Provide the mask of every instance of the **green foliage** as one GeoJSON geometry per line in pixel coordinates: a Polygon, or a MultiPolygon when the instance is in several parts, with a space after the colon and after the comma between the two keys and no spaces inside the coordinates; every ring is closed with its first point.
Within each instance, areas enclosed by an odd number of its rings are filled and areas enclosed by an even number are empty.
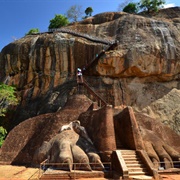
{"type": "Polygon", "coordinates": [[[128,4],[132,2],[132,0],[124,0],[119,4],[118,9],[118,11],[123,11],[124,7],[128,5],[128,4]]]}
{"type": "Polygon", "coordinates": [[[0,84],[0,116],[5,116],[5,112],[6,113],[9,106],[12,105],[16,105],[18,104],[18,100],[15,95],[15,89],[16,91],[15,87],[9,86],[5,84],[0,84]]]}
{"type": "Polygon", "coordinates": [[[70,7],[70,8],[67,12],[67,17],[72,20],[72,21],[77,22],[79,18],[81,18],[83,13],[82,12],[82,6],[74,5],[70,7]]]}
{"type": "Polygon", "coordinates": [[[93,9],[91,8],[93,7],[90,7],[86,8],[85,12],[86,16],[92,16],[93,9]]]}
{"type": "Polygon", "coordinates": [[[132,13],[137,13],[138,12],[138,8],[136,3],[129,3],[128,5],[123,8],[123,12],[132,13]]]}
{"type": "Polygon", "coordinates": [[[50,24],[48,28],[51,29],[55,28],[59,28],[65,26],[69,24],[69,21],[67,17],[63,15],[59,14],[56,14],[54,18],[50,20],[50,24]]]}
{"type": "Polygon", "coordinates": [[[165,0],[141,0],[140,4],[139,2],[140,6],[139,7],[143,10],[147,10],[148,12],[148,13],[152,11],[156,11],[154,12],[158,11],[162,6],[163,8],[164,3],[165,5],[165,0]]]}
{"type": "Polygon", "coordinates": [[[1,125],[0,127],[0,147],[1,147],[4,141],[7,134],[6,128],[5,130],[1,125]]]}
{"type": "Polygon", "coordinates": [[[32,28],[33,29],[30,29],[28,33],[25,34],[28,35],[35,34],[40,32],[38,28],[32,28]]]}

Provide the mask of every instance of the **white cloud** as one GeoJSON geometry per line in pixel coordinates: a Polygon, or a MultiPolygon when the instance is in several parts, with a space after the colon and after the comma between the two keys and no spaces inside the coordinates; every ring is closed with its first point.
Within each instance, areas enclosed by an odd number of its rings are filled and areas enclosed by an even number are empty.
{"type": "Polygon", "coordinates": [[[163,5],[163,8],[167,8],[174,7],[176,5],[173,3],[169,3],[171,4],[167,4],[163,5]]]}

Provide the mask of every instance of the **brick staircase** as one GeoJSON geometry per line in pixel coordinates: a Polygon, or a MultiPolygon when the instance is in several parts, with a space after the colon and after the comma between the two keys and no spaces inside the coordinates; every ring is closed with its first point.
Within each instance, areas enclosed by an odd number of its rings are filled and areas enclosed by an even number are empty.
{"type": "Polygon", "coordinates": [[[150,177],[148,171],[138,155],[137,155],[136,151],[132,150],[121,150],[121,153],[125,163],[128,169],[129,177],[133,179],[142,179],[144,180],[153,179],[151,175],[150,177]]]}

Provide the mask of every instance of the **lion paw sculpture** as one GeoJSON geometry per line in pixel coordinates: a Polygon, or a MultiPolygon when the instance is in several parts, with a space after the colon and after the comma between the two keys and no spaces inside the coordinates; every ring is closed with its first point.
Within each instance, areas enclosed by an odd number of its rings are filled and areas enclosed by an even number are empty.
{"type": "Polygon", "coordinates": [[[165,170],[166,169],[175,167],[174,166],[172,161],[179,162],[180,158],[180,154],[166,142],[165,142],[160,138],[156,135],[156,133],[150,130],[141,128],[141,131],[145,147],[146,151],[148,154],[154,165],[154,167],[158,169],[160,166],[160,162],[163,162],[165,170]]]}
{"type": "Polygon", "coordinates": [[[74,121],[69,124],[62,126],[58,134],[52,138],[49,142],[45,141],[42,143],[41,147],[37,149],[32,160],[38,164],[47,159],[49,163],[50,164],[57,166],[61,169],[62,168],[68,168],[71,172],[73,168],[74,169],[89,170],[87,171],[96,170],[103,170],[104,168],[103,164],[95,148],[84,127],[80,125],[80,122],[76,120],[77,121],[74,121]]]}

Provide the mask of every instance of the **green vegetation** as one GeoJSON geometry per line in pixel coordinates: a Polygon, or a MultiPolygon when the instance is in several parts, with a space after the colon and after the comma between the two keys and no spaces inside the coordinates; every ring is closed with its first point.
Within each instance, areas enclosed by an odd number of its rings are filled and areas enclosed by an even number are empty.
{"type": "Polygon", "coordinates": [[[118,11],[123,11],[124,7],[128,5],[128,4],[132,2],[132,0],[126,0],[122,1],[118,6],[118,10],[117,8],[118,11]]]}
{"type": "Polygon", "coordinates": [[[16,105],[18,104],[18,100],[15,95],[15,89],[16,91],[15,87],[6,85],[4,84],[0,84],[0,116],[5,116],[5,112],[6,113],[9,106],[12,105],[16,105]]]}
{"type": "MultiPolygon", "coordinates": [[[[15,95],[15,89],[16,91],[15,87],[9,86],[5,84],[0,84],[0,117],[5,116],[5,115],[7,111],[9,106],[13,105],[17,105],[18,104],[18,100],[15,95]]],[[[1,125],[0,128],[0,147],[1,147],[3,142],[5,138],[7,133],[6,129],[4,129],[1,125]]]]}
{"type": "Polygon", "coordinates": [[[0,147],[1,147],[4,141],[7,134],[6,128],[5,130],[1,125],[0,127],[0,147]]]}
{"type": "Polygon", "coordinates": [[[87,7],[85,11],[86,17],[91,16],[92,16],[93,9],[91,8],[93,7],[88,7],[88,9],[87,7]]]}
{"type": "Polygon", "coordinates": [[[118,11],[122,11],[130,13],[137,13],[141,11],[147,11],[148,13],[152,12],[156,12],[161,8],[162,8],[165,3],[165,0],[140,0],[140,2],[136,3],[131,2],[133,1],[127,0],[123,0],[125,1],[121,3],[118,8],[118,11]]]}
{"type": "Polygon", "coordinates": [[[73,22],[77,22],[79,18],[81,18],[83,13],[82,12],[82,7],[77,5],[73,5],[73,7],[72,5],[68,11],[67,10],[67,15],[68,19],[72,20],[73,22]]]}
{"type": "Polygon", "coordinates": [[[55,28],[59,28],[65,26],[69,24],[69,21],[67,17],[63,15],[59,14],[56,14],[54,18],[50,20],[50,24],[48,28],[51,29],[55,28]]]}
{"type": "Polygon", "coordinates": [[[156,12],[157,11],[162,7],[163,7],[164,3],[165,5],[165,0],[141,0],[139,4],[140,4],[139,7],[143,10],[147,10],[148,13],[154,11],[156,12]]]}
{"type": "Polygon", "coordinates": [[[128,5],[123,8],[123,12],[132,13],[137,13],[138,11],[138,7],[136,3],[129,3],[128,5]]]}
{"type": "Polygon", "coordinates": [[[38,28],[32,28],[33,29],[30,29],[28,33],[25,34],[28,35],[35,34],[40,32],[38,28]]]}

